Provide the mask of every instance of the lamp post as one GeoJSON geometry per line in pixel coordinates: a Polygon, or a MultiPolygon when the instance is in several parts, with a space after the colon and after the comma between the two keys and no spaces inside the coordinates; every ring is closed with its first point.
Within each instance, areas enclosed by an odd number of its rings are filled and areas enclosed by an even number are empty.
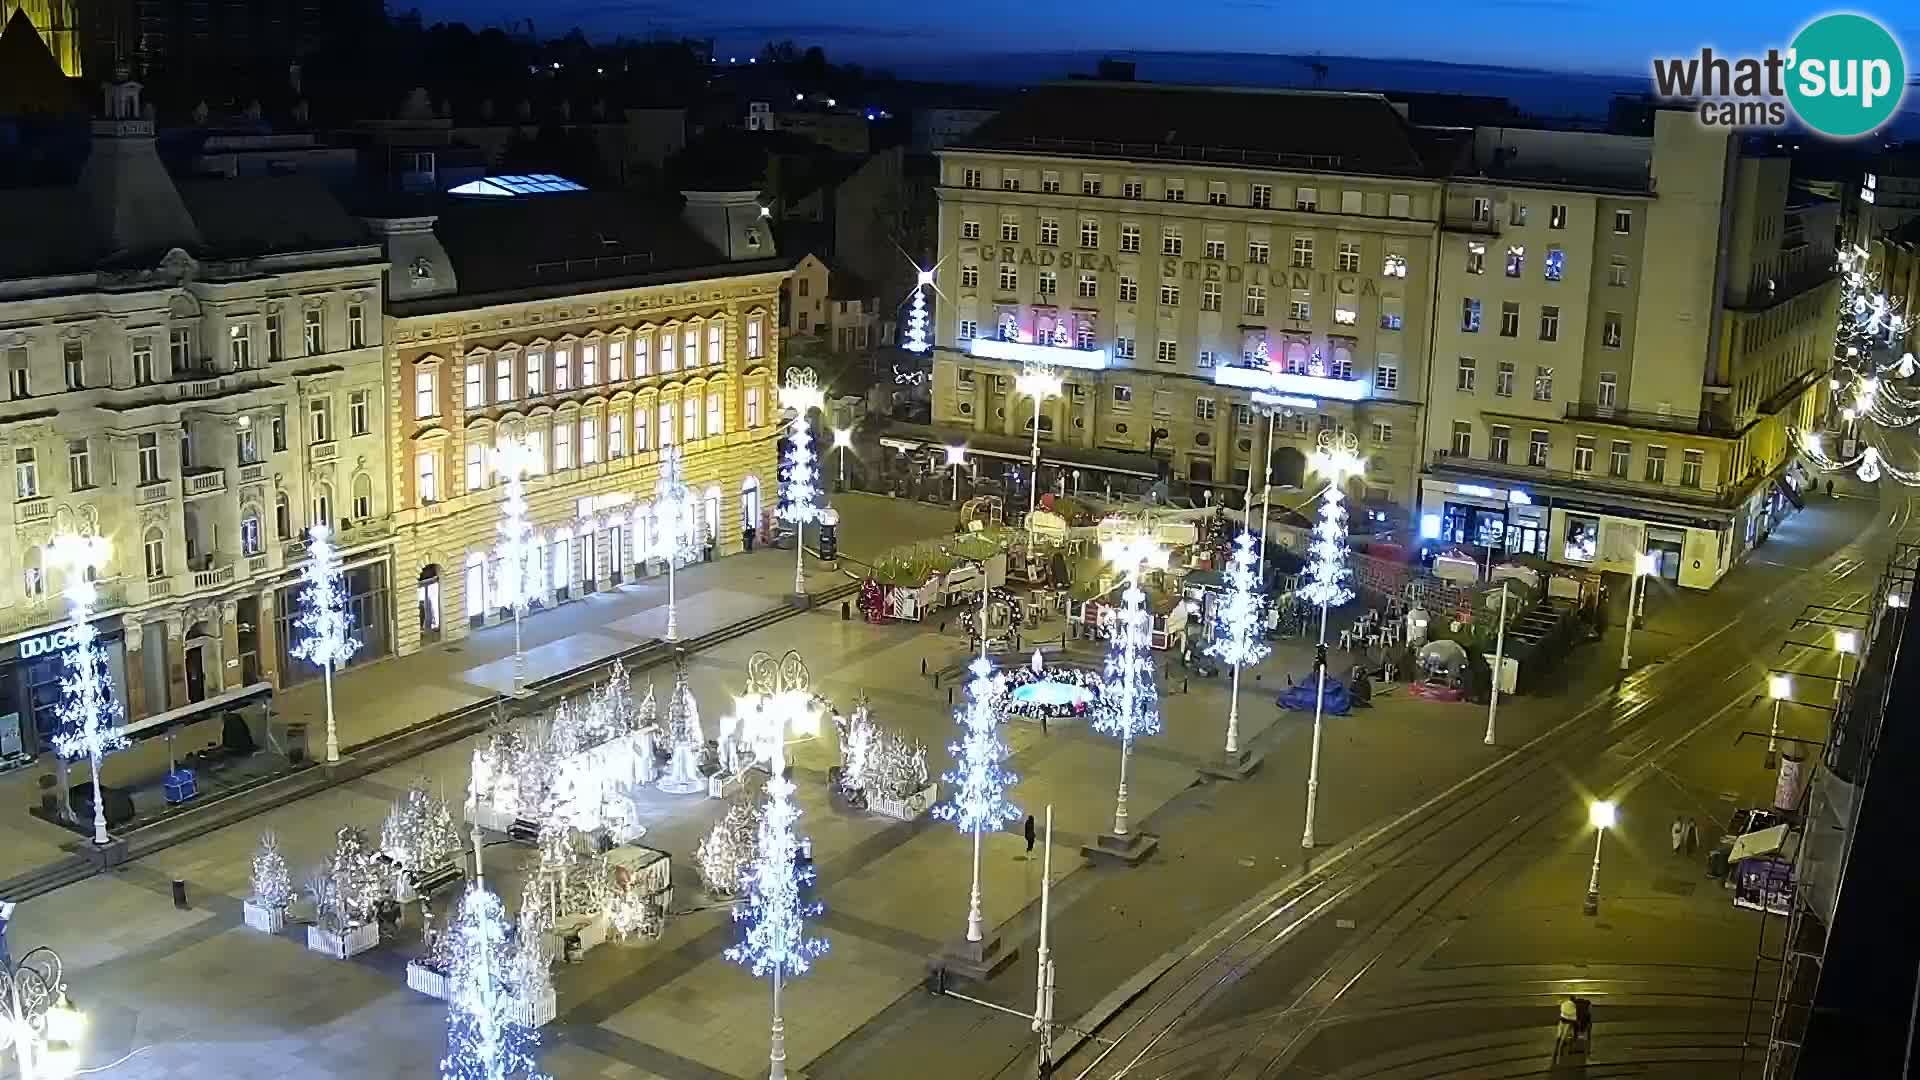
{"type": "Polygon", "coordinates": [[[1778,739],[1780,731],[1780,714],[1782,702],[1791,697],[1792,687],[1790,676],[1774,674],[1769,676],[1769,696],[1772,701],[1772,716],[1765,758],[1765,768],[1771,770],[1776,768],[1778,763],[1778,739]]]}
{"type": "MultiPolygon", "coordinates": [[[[1257,578],[1264,581],[1264,568],[1265,536],[1270,508],[1270,495],[1272,476],[1272,461],[1277,422],[1284,410],[1278,406],[1262,407],[1269,420],[1268,436],[1263,468],[1261,526],[1258,532],[1259,544],[1255,569],[1257,578]]],[[[1249,511],[1251,506],[1249,486],[1249,511]]]]}
{"type": "Polygon", "coordinates": [[[1039,440],[1041,410],[1047,398],[1061,394],[1064,381],[1045,365],[1027,365],[1015,381],[1016,390],[1033,399],[1033,410],[1029,482],[1029,521],[1027,529],[1028,559],[1031,559],[1033,550],[1033,534],[1030,520],[1037,507],[1038,468],[1040,463],[1039,440]]]}
{"type": "Polygon", "coordinates": [[[964,446],[956,445],[946,446],[946,462],[952,470],[952,499],[957,505],[958,497],[959,467],[966,462],[966,452],[964,446]]]}
{"type": "Polygon", "coordinates": [[[1501,583],[1501,590],[1496,642],[1496,653],[1494,658],[1487,725],[1482,744],[1489,746],[1496,745],[1496,719],[1504,667],[1504,640],[1509,592],[1508,582],[1504,579],[1501,583]]]}
{"type": "Polygon", "coordinates": [[[497,572],[502,598],[513,613],[514,641],[513,696],[525,694],[526,660],[522,642],[522,619],[535,584],[530,578],[533,555],[535,550],[523,477],[534,470],[536,451],[525,439],[513,439],[495,448],[493,465],[496,476],[505,478],[506,494],[498,527],[500,536],[497,572]]]}
{"type": "Polygon", "coordinates": [[[1858,646],[1858,635],[1852,630],[1837,630],[1833,636],[1833,645],[1839,660],[1838,675],[1835,683],[1834,702],[1838,704],[1846,684],[1847,658],[1856,653],[1858,646]]]}
{"type": "Polygon", "coordinates": [[[834,442],[834,449],[839,451],[839,490],[846,491],[846,452],[853,446],[853,431],[848,428],[837,428],[833,430],[834,442]]]}
{"type": "Polygon", "coordinates": [[[1358,441],[1351,433],[1326,431],[1319,436],[1317,450],[1308,464],[1311,471],[1327,480],[1311,547],[1310,581],[1301,593],[1320,607],[1319,634],[1316,657],[1318,671],[1303,842],[1305,849],[1315,846],[1315,824],[1328,657],[1326,631],[1329,609],[1350,599],[1353,593],[1346,587],[1347,568],[1346,517],[1343,505],[1345,482],[1362,473],[1365,465],[1358,452],[1358,441]]]}
{"type": "Polygon", "coordinates": [[[1117,617],[1113,645],[1109,651],[1102,691],[1106,706],[1095,723],[1096,728],[1121,738],[1120,778],[1117,793],[1113,835],[1120,838],[1128,837],[1127,776],[1131,743],[1134,737],[1158,731],[1159,721],[1150,650],[1150,616],[1145,607],[1145,593],[1141,586],[1146,570],[1166,568],[1170,552],[1155,539],[1148,525],[1138,531],[1103,541],[1102,552],[1125,576],[1123,607],[1117,617]]]}
{"type": "Polygon", "coordinates": [[[1630,669],[1631,641],[1636,614],[1636,601],[1645,589],[1645,580],[1657,567],[1656,557],[1650,553],[1642,552],[1636,554],[1628,601],[1627,621],[1623,635],[1623,643],[1619,670],[1625,671],[1630,669]]]}
{"type": "Polygon", "coordinates": [[[94,843],[101,848],[109,844],[100,776],[102,760],[106,754],[128,744],[119,724],[121,707],[114,699],[107,658],[98,645],[93,616],[98,600],[95,576],[108,562],[111,547],[103,537],[61,533],[50,545],[54,561],[62,567],[69,610],[69,645],[64,655],[67,676],[62,685],[61,730],[54,741],[57,752],[67,760],[85,754],[91,771],[94,843]]]}
{"type": "Polygon", "coordinates": [[[1612,801],[1595,801],[1589,808],[1589,818],[1596,831],[1594,852],[1583,910],[1586,915],[1597,915],[1599,906],[1599,880],[1602,844],[1605,830],[1616,823],[1616,807],[1612,801]]]}
{"type": "Polygon", "coordinates": [[[74,1046],[84,1029],[85,1018],[72,1005],[66,994],[61,958],[52,949],[42,946],[30,950],[0,974],[6,989],[0,1000],[7,1012],[5,1027],[0,1029],[0,1049],[10,1042],[15,1051],[21,1080],[54,1080],[74,1075],[76,1064],[74,1046]]]}
{"type": "Polygon", "coordinates": [[[811,439],[807,412],[824,408],[824,395],[812,370],[805,368],[792,368],[787,371],[780,393],[780,407],[793,412],[788,479],[788,496],[779,513],[794,526],[796,554],[795,596],[806,597],[804,570],[804,524],[818,519],[821,510],[816,503],[814,455],[810,447],[811,439]]]}

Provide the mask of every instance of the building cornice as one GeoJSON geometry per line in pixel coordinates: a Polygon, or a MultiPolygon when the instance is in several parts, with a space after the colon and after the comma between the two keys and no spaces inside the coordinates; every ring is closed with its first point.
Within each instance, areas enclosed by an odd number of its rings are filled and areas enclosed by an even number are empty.
{"type": "Polygon", "coordinates": [[[553,284],[428,298],[412,301],[389,301],[388,314],[398,320],[454,314],[476,314],[490,310],[565,299],[582,301],[647,288],[699,286],[762,277],[785,278],[793,269],[790,261],[777,257],[738,263],[691,268],[592,281],[557,282],[553,284]]]}

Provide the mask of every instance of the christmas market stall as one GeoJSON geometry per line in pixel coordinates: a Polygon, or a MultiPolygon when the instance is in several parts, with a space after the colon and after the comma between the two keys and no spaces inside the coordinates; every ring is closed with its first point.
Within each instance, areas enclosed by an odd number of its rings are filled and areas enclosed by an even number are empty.
{"type": "Polygon", "coordinates": [[[877,557],[857,603],[866,620],[875,624],[892,620],[922,621],[936,611],[977,601],[983,568],[990,586],[1004,586],[1007,574],[1007,553],[1025,534],[1000,527],[896,547],[877,557]]]}

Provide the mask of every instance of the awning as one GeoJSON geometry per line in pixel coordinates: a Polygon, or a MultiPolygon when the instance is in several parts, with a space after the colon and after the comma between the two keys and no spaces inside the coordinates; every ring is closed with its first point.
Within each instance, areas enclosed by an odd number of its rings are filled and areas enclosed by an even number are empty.
{"type": "Polygon", "coordinates": [[[269,700],[273,693],[272,684],[265,682],[258,682],[235,690],[225,692],[121,727],[118,734],[135,741],[163,734],[172,727],[205,719],[211,714],[269,700]]]}
{"type": "Polygon", "coordinates": [[[1778,854],[1785,845],[1789,830],[1788,824],[1781,824],[1737,837],[1733,843],[1728,856],[1729,863],[1736,863],[1746,859],[1778,854]]]}

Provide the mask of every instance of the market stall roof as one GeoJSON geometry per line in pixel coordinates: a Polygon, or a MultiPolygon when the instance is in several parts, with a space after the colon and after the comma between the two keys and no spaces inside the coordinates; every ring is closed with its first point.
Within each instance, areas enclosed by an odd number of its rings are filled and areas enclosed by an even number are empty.
{"type": "Polygon", "coordinates": [[[1786,846],[1790,825],[1781,824],[1740,836],[1735,839],[1729,852],[1728,861],[1733,864],[1746,859],[1778,854],[1786,846]]]}
{"type": "MultiPolygon", "coordinates": [[[[1157,480],[1163,472],[1163,459],[1143,453],[1050,445],[1042,442],[1041,462],[1050,466],[1088,469],[1157,480]]],[[[946,447],[953,444],[955,433],[931,425],[915,424],[895,420],[881,432],[881,444],[909,449],[946,447]]],[[[1031,444],[1029,439],[986,432],[968,432],[964,439],[968,452],[1025,463],[1030,458],[1031,444]]]]}

